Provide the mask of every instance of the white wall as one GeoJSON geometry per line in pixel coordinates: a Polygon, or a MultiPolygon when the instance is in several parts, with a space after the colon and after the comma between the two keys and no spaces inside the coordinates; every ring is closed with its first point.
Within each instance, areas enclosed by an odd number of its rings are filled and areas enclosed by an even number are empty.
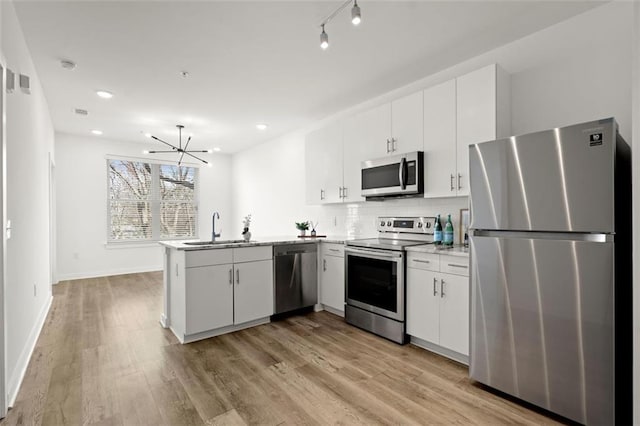
{"type": "Polygon", "coordinates": [[[625,139],[630,140],[631,118],[631,65],[630,56],[632,37],[631,2],[605,5],[489,52],[376,98],[335,114],[309,127],[233,155],[233,212],[238,228],[242,217],[250,212],[255,216],[251,229],[253,236],[292,235],[296,233],[293,222],[305,219],[320,222],[319,233],[355,236],[375,234],[375,216],[383,215],[452,213],[457,221],[460,208],[466,207],[467,197],[433,200],[398,200],[381,203],[365,203],[325,206],[305,206],[304,137],[306,133],[329,122],[458,76],[495,62],[512,74],[512,133],[518,134],[615,115],[625,139]]]}
{"type": "MultiPolygon", "coordinates": [[[[162,252],[160,246],[156,243],[107,246],[107,175],[106,158],[111,155],[143,159],[142,149],[149,149],[148,145],[114,141],[99,137],[89,136],[83,137],[56,133],[56,152],[57,266],[58,280],[110,275],[162,269],[162,252]]],[[[200,203],[198,228],[201,238],[209,238],[211,231],[211,212],[215,209],[219,211],[222,219],[220,224],[224,233],[225,223],[224,219],[230,215],[230,156],[214,154],[210,156],[213,167],[200,167],[200,203]]]]}
{"type": "Polygon", "coordinates": [[[6,329],[6,354],[7,390],[9,402],[14,400],[36,340],[51,302],[51,293],[49,251],[49,156],[54,150],[54,132],[46,101],[19,24],[12,3],[2,2],[2,50],[8,67],[18,74],[22,73],[31,77],[31,94],[27,95],[19,89],[7,96],[6,126],[7,146],[7,217],[12,223],[12,234],[7,243],[7,280],[5,284],[6,329]]]}

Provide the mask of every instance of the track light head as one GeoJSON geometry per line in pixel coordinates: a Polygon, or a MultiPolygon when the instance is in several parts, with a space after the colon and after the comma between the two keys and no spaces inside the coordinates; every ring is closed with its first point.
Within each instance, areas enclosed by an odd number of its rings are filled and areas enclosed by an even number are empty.
{"type": "Polygon", "coordinates": [[[327,49],[329,45],[328,36],[324,28],[324,23],[322,26],[322,32],[320,36],[320,47],[324,50],[326,50],[327,49]]]}
{"type": "Polygon", "coordinates": [[[361,20],[361,12],[360,8],[357,3],[357,0],[354,0],[354,4],[351,10],[352,22],[352,24],[356,26],[360,24],[361,20]]]}

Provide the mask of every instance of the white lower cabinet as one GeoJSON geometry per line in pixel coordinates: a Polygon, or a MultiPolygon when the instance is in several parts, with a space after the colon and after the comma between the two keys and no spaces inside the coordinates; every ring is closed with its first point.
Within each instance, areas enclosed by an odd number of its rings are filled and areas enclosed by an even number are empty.
{"type": "Polygon", "coordinates": [[[273,260],[263,260],[259,261],[248,262],[234,265],[235,269],[234,273],[235,277],[233,306],[234,312],[234,324],[240,324],[273,315],[273,260]]]}
{"type": "Polygon", "coordinates": [[[344,260],[344,246],[340,244],[322,243],[321,249],[322,259],[320,271],[320,301],[325,308],[328,307],[338,313],[343,314],[344,311],[345,297],[344,260]]]}
{"type": "Polygon", "coordinates": [[[220,265],[186,268],[186,313],[185,334],[189,335],[231,325],[234,321],[234,288],[231,282],[232,278],[233,264],[220,265]]]}
{"type": "Polygon", "coordinates": [[[413,253],[408,253],[407,282],[407,333],[412,336],[445,349],[462,355],[466,357],[469,353],[469,292],[468,257],[413,253]]]}
{"type": "Polygon", "coordinates": [[[169,258],[175,261],[175,272],[171,278],[171,296],[170,305],[171,317],[170,326],[181,342],[191,341],[230,331],[253,321],[268,319],[273,313],[273,263],[271,246],[257,246],[255,247],[183,251],[173,250],[169,258]]]}

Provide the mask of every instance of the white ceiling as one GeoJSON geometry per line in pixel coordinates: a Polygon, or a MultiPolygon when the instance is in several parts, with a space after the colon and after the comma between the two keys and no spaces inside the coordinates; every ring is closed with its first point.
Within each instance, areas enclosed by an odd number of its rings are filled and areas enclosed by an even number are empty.
{"type": "Polygon", "coordinates": [[[592,1],[477,1],[409,2],[360,0],[363,20],[359,27],[351,26],[349,7],[325,27],[331,41],[328,51],[320,50],[318,25],[341,1],[230,2],[138,1],[16,2],[16,9],[48,101],[56,130],[86,136],[93,128],[102,130],[106,139],[145,142],[143,131],[176,143],[175,123],[185,124],[185,132],[195,134],[191,148],[221,147],[224,153],[235,152],[309,124],[331,114],[401,86],[599,5],[592,1]],[[71,59],[79,64],[73,72],[60,67],[60,59],[71,59]],[[100,88],[116,94],[112,100],[100,100],[94,93],[100,88]],[[267,122],[270,127],[262,133],[254,128],[257,122],[267,122]],[[89,116],[75,115],[74,108],[88,109],[89,116]],[[179,75],[184,69],[191,74],[186,80],[179,75]]]}

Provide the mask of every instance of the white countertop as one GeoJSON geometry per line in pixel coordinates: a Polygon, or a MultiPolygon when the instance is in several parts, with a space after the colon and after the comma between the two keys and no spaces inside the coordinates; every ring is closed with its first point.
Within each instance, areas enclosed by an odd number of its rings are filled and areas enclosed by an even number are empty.
{"type": "Polygon", "coordinates": [[[406,248],[406,252],[415,252],[435,254],[444,255],[448,255],[464,257],[469,257],[469,249],[459,245],[454,246],[450,248],[446,248],[438,246],[431,244],[426,244],[424,245],[410,246],[406,248]]]}
{"type": "MultiPolygon", "coordinates": [[[[185,242],[200,241],[196,239],[186,240],[178,240],[160,241],[159,244],[169,248],[180,250],[203,250],[231,248],[289,244],[315,243],[321,241],[329,243],[335,243],[342,244],[346,241],[353,238],[342,236],[328,236],[325,238],[314,238],[308,237],[302,238],[290,235],[288,236],[282,236],[262,237],[246,242],[242,242],[220,243],[204,245],[191,245],[185,244],[185,242]]],[[[218,241],[226,241],[226,239],[222,238],[218,241]]]]}

